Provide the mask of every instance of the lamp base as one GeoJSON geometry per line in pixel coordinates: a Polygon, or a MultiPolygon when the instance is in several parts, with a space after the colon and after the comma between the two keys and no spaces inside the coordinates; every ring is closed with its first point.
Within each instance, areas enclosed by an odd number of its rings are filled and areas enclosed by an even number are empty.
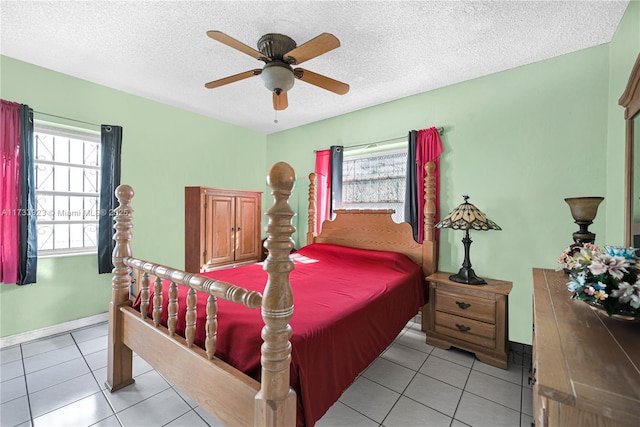
{"type": "Polygon", "coordinates": [[[473,269],[469,268],[462,267],[457,274],[452,275],[448,278],[454,282],[466,284],[477,285],[486,284],[486,281],[484,279],[477,277],[473,269]]]}
{"type": "Polygon", "coordinates": [[[596,235],[588,230],[588,226],[593,223],[590,221],[584,221],[576,220],[575,223],[579,225],[580,229],[578,231],[574,232],[572,236],[575,243],[581,244],[588,243],[594,243],[596,235]]]}

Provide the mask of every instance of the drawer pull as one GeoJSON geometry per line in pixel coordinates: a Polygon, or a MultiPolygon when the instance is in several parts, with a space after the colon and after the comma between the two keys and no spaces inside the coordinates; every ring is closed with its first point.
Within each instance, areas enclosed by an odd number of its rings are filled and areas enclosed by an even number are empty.
{"type": "Polygon", "coordinates": [[[465,309],[469,308],[472,305],[461,301],[456,301],[456,303],[460,308],[464,310],[465,309]]]}
{"type": "Polygon", "coordinates": [[[462,332],[468,332],[472,328],[464,325],[458,324],[456,322],[456,327],[462,332]]]}

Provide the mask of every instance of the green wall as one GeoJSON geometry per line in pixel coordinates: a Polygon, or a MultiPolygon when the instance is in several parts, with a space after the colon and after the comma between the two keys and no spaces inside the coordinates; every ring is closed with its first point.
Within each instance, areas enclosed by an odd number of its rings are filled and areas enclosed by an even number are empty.
{"type": "MultiPolygon", "coordinates": [[[[177,267],[184,265],[184,187],[191,185],[214,186],[265,191],[266,136],[252,131],[55,72],[2,56],[0,88],[2,98],[30,105],[35,111],[96,124],[106,123],[123,126],[122,182],[131,185],[137,193],[133,200],[134,216],[133,254],[138,257],[177,267]],[[160,234],[160,238],[154,238],[152,233],[160,234]]],[[[107,311],[111,295],[110,274],[98,275],[95,255],[39,259],[37,284],[25,286],[0,285],[0,336],[6,336],[92,315],[107,311]]],[[[35,119],[82,127],[81,123],[35,114],[35,119]]],[[[100,128],[89,126],[93,131],[100,128]]]]}
{"type": "MultiPolygon", "coordinates": [[[[606,175],[609,49],[604,45],[421,94],[268,136],[267,164],[281,159],[290,162],[298,172],[301,185],[307,183],[306,175],[314,166],[314,149],[323,149],[335,144],[352,145],[389,139],[406,134],[408,130],[444,125],[443,143],[445,151],[441,158],[441,208],[444,214],[462,202],[461,194],[469,194],[472,202],[504,229],[498,232],[472,232],[471,259],[476,272],[481,276],[513,281],[514,287],[510,297],[510,339],[518,342],[531,343],[532,267],[557,267],[556,260],[560,253],[571,241],[571,235],[577,228],[563,199],[570,196],[606,195],[606,175]]],[[[444,229],[441,233],[439,270],[457,272],[463,259],[462,233],[444,229]]],[[[591,230],[597,233],[599,242],[605,240],[606,209],[602,209],[591,230]]],[[[298,227],[300,237],[306,232],[306,214],[299,208],[298,227]]],[[[304,188],[298,188],[299,198],[303,199],[304,188]]]]}

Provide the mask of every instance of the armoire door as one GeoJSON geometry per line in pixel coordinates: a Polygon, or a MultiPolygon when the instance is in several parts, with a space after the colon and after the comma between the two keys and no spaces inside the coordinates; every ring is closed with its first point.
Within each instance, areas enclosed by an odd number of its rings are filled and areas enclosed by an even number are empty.
{"type": "Polygon", "coordinates": [[[236,220],[235,229],[235,261],[251,260],[255,260],[259,258],[261,253],[260,244],[260,225],[261,221],[260,202],[260,197],[254,197],[236,196],[236,209],[235,216],[236,220]]]}
{"type": "Polygon", "coordinates": [[[235,215],[235,198],[232,196],[216,195],[206,195],[206,205],[205,228],[204,232],[205,240],[204,244],[205,246],[203,263],[203,268],[232,262],[234,261],[235,215]]]}

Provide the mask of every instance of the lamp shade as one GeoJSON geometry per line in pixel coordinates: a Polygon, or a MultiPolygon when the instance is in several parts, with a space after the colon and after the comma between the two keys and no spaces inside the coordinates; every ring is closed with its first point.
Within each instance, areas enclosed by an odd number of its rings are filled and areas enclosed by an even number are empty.
{"type": "Polygon", "coordinates": [[[435,226],[438,228],[449,228],[459,230],[467,230],[471,229],[478,230],[501,230],[501,228],[495,223],[489,219],[475,206],[468,202],[469,196],[463,195],[464,202],[458,206],[435,226]]]}
{"type": "Polygon", "coordinates": [[[574,197],[572,198],[564,198],[565,202],[569,205],[571,214],[575,221],[592,221],[595,219],[599,205],[604,199],[604,197],[574,197]]]}
{"type": "Polygon", "coordinates": [[[472,204],[468,202],[469,196],[463,195],[464,202],[457,207],[435,226],[438,228],[449,228],[457,230],[465,230],[465,234],[462,240],[465,252],[464,260],[461,268],[458,273],[450,276],[449,279],[455,282],[473,285],[479,285],[486,284],[485,280],[477,276],[472,268],[469,254],[470,250],[470,245],[472,241],[469,235],[469,229],[480,230],[502,230],[497,224],[487,218],[485,214],[472,204]]]}
{"type": "Polygon", "coordinates": [[[283,63],[281,65],[274,61],[265,66],[260,75],[264,82],[265,87],[278,95],[283,92],[286,92],[292,88],[295,82],[293,71],[283,63]]]}
{"type": "Polygon", "coordinates": [[[591,225],[596,216],[599,205],[605,199],[602,197],[574,197],[570,198],[564,198],[565,202],[569,205],[571,213],[575,223],[579,225],[579,230],[573,233],[573,238],[574,242],[579,244],[588,243],[594,243],[596,235],[588,230],[589,225],[591,225]]]}

